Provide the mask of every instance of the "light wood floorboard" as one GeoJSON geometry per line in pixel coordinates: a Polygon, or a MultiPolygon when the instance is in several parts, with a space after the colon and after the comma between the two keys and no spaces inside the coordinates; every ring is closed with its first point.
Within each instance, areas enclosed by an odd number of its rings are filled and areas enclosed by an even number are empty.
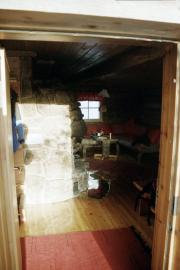
{"type": "Polygon", "coordinates": [[[153,226],[148,226],[146,217],[140,215],[134,211],[134,199],[136,195],[135,191],[132,186],[126,183],[113,183],[110,193],[102,199],[88,198],[85,194],[80,197],[71,199],[63,202],[47,204],[33,205],[26,207],[26,222],[20,226],[20,232],[21,236],[34,236],[65,233],[67,232],[96,230],[118,228],[133,226],[139,231],[146,242],[151,246],[153,235],[153,226]]]}

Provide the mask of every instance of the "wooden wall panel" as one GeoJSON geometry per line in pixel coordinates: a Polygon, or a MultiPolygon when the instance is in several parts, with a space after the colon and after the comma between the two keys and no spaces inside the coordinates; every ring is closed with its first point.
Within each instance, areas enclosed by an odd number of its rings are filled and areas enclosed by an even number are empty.
{"type": "MultiPolygon", "coordinates": [[[[151,127],[155,127],[159,128],[161,123],[161,102],[162,92],[162,88],[158,88],[158,85],[157,88],[154,88],[144,89],[144,91],[142,91],[142,108],[140,118],[140,122],[146,126],[151,127]]],[[[161,79],[162,81],[161,75],[159,79],[161,79]]],[[[152,76],[153,78],[153,73],[152,76]]]]}
{"type": "MultiPolygon", "coordinates": [[[[120,123],[125,122],[130,119],[136,119],[139,124],[151,128],[159,128],[161,123],[161,101],[162,89],[158,88],[149,88],[148,83],[146,87],[140,87],[137,89],[132,86],[124,89],[119,87],[119,89],[115,91],[112,88],[112,91],[109,90],[110,96],[107,100],[105,100],[107,107],[107,112],[103,114],[103,118],[104,122],[113,123],[120,123]]],[[[137,81],[141,79],[137,77],[137,81]]]]}
{"type": "Polygon", "coordinates": [[[163,83],[162,106],[161,131],[160,155],[158,183],[157,192],[156,213],[153,246],[153,251],[152,270],[159,270],[166,269],[167,261],[165,256],[168,257],[166,245],[170,236],[169,227],[169,214],[172,205],[170,201],[170,190],[172,178],[172,174],[174,162],[173,148],[174,144],[173,140],[175,136],[174,132],[176,124],[174,118],[175,112],[176,90],[175,77],[176,79],[176,67],[177,51],[176,46],[172,46],[167,48],[166,54],[164,58],[163,67],[163,83]]]}

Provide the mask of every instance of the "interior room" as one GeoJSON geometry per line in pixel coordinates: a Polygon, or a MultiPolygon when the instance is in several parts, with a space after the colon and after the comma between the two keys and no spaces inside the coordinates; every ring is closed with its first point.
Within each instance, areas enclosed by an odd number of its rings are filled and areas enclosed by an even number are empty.
{"type": "MultiPolygon", "coordinates": [[[[23,129],[23,139],[19,146],[14,152],[14,168],[16,184],[20,233],[21,237],[52,235],[76,232],[97,231],[110,229],[131,228],[142,243],[143,247],[150,257],[153,238],[153,228],[155,213],[156,184],[158,176],[161,118],[162,78],[162,60],[164,52],[162,44],[147,41],[127,40],[93,40],[89,39],[72,42],[50,42],[1,40],[0,46],[6,50],[10,73],[10,83],[11,93],[16,93],[16,119],[23,129]]],[[[151,267],[146,263],[143,269],[151,267]]]]}

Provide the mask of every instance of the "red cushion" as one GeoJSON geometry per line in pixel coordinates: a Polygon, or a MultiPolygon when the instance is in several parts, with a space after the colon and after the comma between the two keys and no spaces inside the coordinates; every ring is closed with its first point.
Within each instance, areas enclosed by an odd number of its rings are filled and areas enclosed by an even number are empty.
{"type": "Polygon", "coordinates": [[[107,123],[86,123],[87,129],[87,136],[89,136],[101,130],[103,130],[103,131],[105,135],[111,133],[112,133],[111,125],[107,123]]]}
{"type": "Polygon", "coordinates": [[[152,129],[148,131],[148,136],[150,140],[151,144],[159,144],[160,140],[160,130],[158,129],[152,129]]]}
{"type": "Polygon", "coordinates": [[[112,124],[111,130],[112,128],[112,134],[117,135],[124,133],[123,132],[123,128],[122,124],[112,124]]]}

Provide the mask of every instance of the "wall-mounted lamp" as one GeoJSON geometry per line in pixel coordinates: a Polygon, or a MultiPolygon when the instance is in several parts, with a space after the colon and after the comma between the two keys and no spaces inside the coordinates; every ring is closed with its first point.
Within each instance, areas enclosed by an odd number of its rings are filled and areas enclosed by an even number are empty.
{"type": "Polygon", "coordinates": [[[111,97],[110,96],[107,89],[105,89],[101,90],[98,94],[100,96],[107,98],[111,97]]]}

